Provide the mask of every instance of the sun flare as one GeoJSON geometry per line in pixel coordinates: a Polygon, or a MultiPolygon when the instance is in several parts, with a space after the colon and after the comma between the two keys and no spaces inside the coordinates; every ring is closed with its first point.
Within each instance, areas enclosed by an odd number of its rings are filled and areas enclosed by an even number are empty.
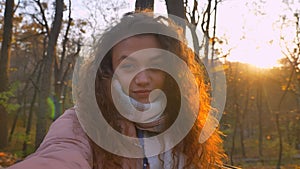
{"type": "Polygon", "coordinates": [[[244,63],[247,63],[259,68],[270,68],[274,67],[279,66],[278,60],[283,57],[282,56],[281,51],[279,45],[274,44],[272,43],[266,44],[262,44],[252,43],[249,41],[240,41],[238,46],[231,51],[230,56],[230,61],[236,61],[244,63]]]}

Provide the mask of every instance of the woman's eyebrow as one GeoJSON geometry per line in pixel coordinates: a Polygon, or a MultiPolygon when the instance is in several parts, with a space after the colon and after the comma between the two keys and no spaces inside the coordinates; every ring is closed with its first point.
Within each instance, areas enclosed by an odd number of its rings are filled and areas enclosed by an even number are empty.
{"type": "MultiPolygon", "coordinates": [[[[127,55],[123,55],[118,58],[118,62],[120,63],[124,60],[131,61],[137,61],[138,58],[127,57],[129,56],[127,55]]],[[[151,56],[150,60],[149,61],[163,60],[163,58],[161,54],[156,54],[158,55],[151,56]]]]}
{"type": "Polygon", "coordinates": [[[129,57],[126,55],[122,55],[122,56],[118,58],[118,62],[121,62],[126,59],[126,60],[133,61],[134,59],[130,57],[129,57]]]}

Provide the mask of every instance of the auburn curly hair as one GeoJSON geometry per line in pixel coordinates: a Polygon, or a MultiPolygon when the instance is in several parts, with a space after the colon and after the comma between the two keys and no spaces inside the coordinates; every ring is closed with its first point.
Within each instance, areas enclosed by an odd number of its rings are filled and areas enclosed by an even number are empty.
{"type": "MultiPolygon", "coordinates": [[[[112,65],[112,47],[108,52],[103,53],[102,49],[113,46],[122,40],[134,36],[153,35],[159,42],[162,49],[173,53],[185,62],[189,69],[193,74],[195,78],[195,82],[198,88],[200,98],[198,98],[199,102],[199,112],[195,113],[196,120],[191,129],[181,142],[172,149],[172,159],[178,162],[179,154],[183,154],[185,158],[184,168],[217,168],[222,165],[222,160],[226,157],[222,147],[221,133],[217,128],[213,133],[204,143],[199,143],[200,134],[210,111],[216,111],[210,106],[209,87],[205,82],[205,69],[196,61],[195,57],[199,57],[188,47],[183,34],[183,30],[168,18],[160,16],[154,16],[154,14],[146,11],[139,11],[138,16],[133,13],[128,13],[115,25],[105,31],[100,40],[95,51],[95,59],[102,58],[96,77],[95,83],[96,99],[99,107],[103,115],[109,124],[120,133],[121,131],[118,121],[120,114],[115,107],[111,98],[111,94],[110,89],[113,72],[112,65]],[[141,25],[145,29],[149,29],[152,33],[142,33],[135,35],[123,30],[137,30],[141,32],[148,30],[138,30],[141,25]],[[164,35],[165,32],[174,36],[172,37],[164,35]]],[[[94,156],[94,164],[93,168],[123,168],[125,160],[129,163],[137,159],[132,159],[116,155],[106,151],[90,140],[94,156]],[[100,153],[102,159],[97,159],[100,153]]],[[[168,102],[164,112],[168,117],[168,127],[176,120],[180,107],[181,100],[179,87],[171,76],[167,75],[165,82],[168,87],[164,89],[168,102]]],[[[174,66],[174,70],[180,75],[181,71],[174,66]]],[[[194,96],[190,96],[188,101],[193,103],[194,96]]],[[[178,168],[178,164],[174,163],[171,168],[178,168]]],[[[185,90],[189,90],[188,86],[184,86],[185,90]]],[[[190,108],[186,107],[186,111],[189,112],[190,108]]],[[[159,155],[159,159],[163,162],[163,160],[159,155]]]]}

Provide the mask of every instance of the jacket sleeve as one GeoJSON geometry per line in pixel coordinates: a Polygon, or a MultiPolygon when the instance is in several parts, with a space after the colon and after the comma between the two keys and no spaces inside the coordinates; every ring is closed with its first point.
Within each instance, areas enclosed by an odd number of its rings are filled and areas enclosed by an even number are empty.
{"type": "Polygon", "coordinates": [[[29,156],[24,160],[8,168],[9,169],[91,169],[92,163],[92,153],[90,145],[87,136],[81,127],[78,120],[74,108],[66,111],[63,115],[54,122],[52,124],[45,138],[40,146],[35,153],[29,156]]]}

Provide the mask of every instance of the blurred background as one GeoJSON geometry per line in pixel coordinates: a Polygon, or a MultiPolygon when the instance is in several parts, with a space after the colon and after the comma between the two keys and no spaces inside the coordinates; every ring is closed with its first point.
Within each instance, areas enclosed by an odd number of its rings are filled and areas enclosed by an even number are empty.
{"type": "Polygon", "coordinates": [[[227,83],[227,96],[225,109],[219,126],[224,135],[224,148],[229,158],[224,162],[230,165],[243,168],[283,168],[300,169],[300,163],[300,27],[299,23],[300,13],[300,0],[172,0],[38,0],[0,0],[0,44],[1,48],[0,61],[0,168],[9,166],[33,152],[38,147],[52,122],[57,118],[67,109],[73,106],[72,95],[72,73],[76,62],[82,62],[92,54],[98,39],[106,28],[113,25],[121,18],[124,13],[140,9],[148,8],[156,13],[171,14],[182,18],[192,26],[184,27],[191,48],[200,53],[201,60],[211,65],[217,60],[222,61],[227,83]]]}

